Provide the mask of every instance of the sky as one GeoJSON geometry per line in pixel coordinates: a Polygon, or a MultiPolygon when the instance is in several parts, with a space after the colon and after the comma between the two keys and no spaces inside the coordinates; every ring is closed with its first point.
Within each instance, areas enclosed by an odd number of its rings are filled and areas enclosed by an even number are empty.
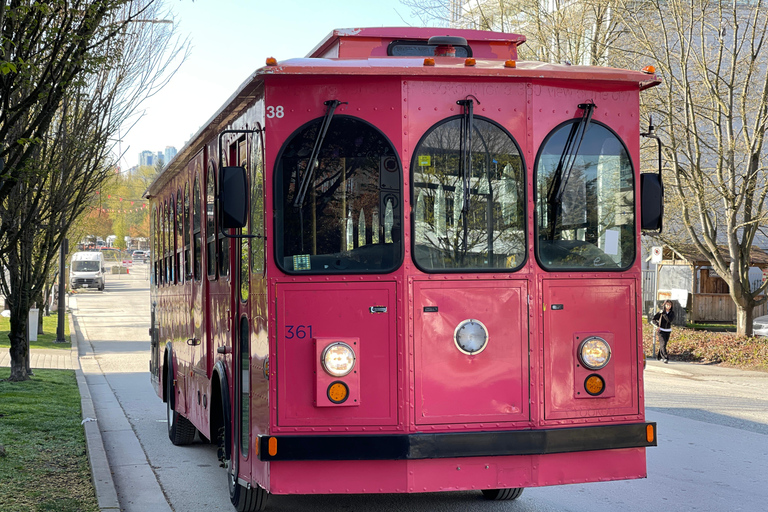
{"type": "Polygon", "coordinates": [[[305,56],[335,28],[398,26],[417,26],[421,23],[411,15],[410,9],[396,0],[165,0],[167,7],[173,12],[177,33],[191,42],[191,54],[164,88],[140,106],[141,116],[128,132],[120,134],[120,142],[116,150],[123,154],[120,164],[123,171],[138,164],[139,153],[144,150],[163,151],[166,146],[175,146],[178,151],[255,70],[264,66],[267,57],[275,57],[278,61],[305,56]]]}

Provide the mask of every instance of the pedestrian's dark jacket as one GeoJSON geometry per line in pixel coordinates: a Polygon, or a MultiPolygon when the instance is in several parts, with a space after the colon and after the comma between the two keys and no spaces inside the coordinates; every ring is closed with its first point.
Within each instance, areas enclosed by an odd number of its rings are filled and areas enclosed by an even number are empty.
{"type": "Polygon", "coordinates": [[[670,309],[670,310],[667,314],[666,310],[656,313],[653,318],[653,323],[663,329],[671,329],[673,321],[675,316],[674,311],[670,309]]]}

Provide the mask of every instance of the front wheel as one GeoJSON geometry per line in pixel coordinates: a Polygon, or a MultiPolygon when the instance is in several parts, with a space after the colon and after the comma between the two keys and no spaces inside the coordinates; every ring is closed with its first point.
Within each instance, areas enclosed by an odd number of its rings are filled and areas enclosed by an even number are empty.
{"type": "Polygon", "coordinates": [[[229,492],[231,503],[238,512],[260,512],[265,510],[267,502],[268,494],[263,488],[256,484],[249,488],[242,485],[238,482],[235,474],[230,469],[231,460],[225,463],[228,475],[229,492]]]}
{"type": "Polygon", "coordinates": [[[255,482],[250,488],[240,484],[237,477],[238,471],[236,463],[232,458],[237,456],[238,449],[237,444],[232,442],[228,419],[222,407],[222,416],[218,439],[218,454],[221,465],[226,469],[230,499],[233,506],[239,512],[260,512],[265,510],[269,493],[255,482]],[[232,453],[227,453],[229,446],[232,453]]]}
{"type": "Polygon", "coordinates": [[[489,500],[498,501],[510,501],[519,498],[523,491],[523,488],[508,488],[506,489],[494,489],[482,490],[483,495],[485,499],[489,500]]]}
{"type": "Polygon", "coordinates": [[[175,391],[172,378],[168,377],[166,389],[167,391],[167,416],[168,434],[171,441],[174,445],[186,445],[191,444],[194,440],[196,429],[191,421],[174,410],[175,396],[175,391]]]}

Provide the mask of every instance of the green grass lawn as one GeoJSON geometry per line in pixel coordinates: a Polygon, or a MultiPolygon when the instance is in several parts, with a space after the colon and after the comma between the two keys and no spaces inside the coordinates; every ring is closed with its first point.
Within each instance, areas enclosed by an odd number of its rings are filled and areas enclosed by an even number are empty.
{"type": "MultiPolygon", "coordinates": [[[[69,350],[71,346],[69,323],[68,318],[65,318],[64,327],[65,325],[65,338],[68,343],[55,343],[58,323],[58,314],[53,314],[47,317],[43,316],[43,329],[46,334],[38,334],[38,340],[30,342],[30,348],[35,349],[45,348],[62,349],[69,350]]],[[[10,318],[0,317],[0,348],[10,348],[10,342],[8,335],[10,328],[10,318]]]]}
{"type": "MultiPolygon", "coordinates": [[[[81,403],[74,372],[61,370],[36,370],[32,380],[13,383],[6,380],[0,380],[0,444],[4,447],[5,455],[0,454],[0,509],[4,512],[95,512],[99,510],[91,479],[86,450],[84,430],[81,424],[81,403]]],[[[0,379],[5,379],[10,375],[10,368],[0,368],[0,379]]]]}

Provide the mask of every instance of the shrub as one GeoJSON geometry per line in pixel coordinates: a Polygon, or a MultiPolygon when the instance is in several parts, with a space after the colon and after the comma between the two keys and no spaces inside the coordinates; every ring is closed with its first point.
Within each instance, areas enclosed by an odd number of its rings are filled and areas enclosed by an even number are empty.
{"type": "MultiPolygon", "coordinates": [[[[720,363],[741,368],[768,371],[768,338],[738,336],[734,333],[703,331],[685,328],[674,328],[667,348],[671,359],[683,361],[690,361],[712,363],[720,363]]],[[[645,354],[653,354],[653,334],[655,327],[649,324],[645,323],[643,327],[643,342],[645,354]]]]}

